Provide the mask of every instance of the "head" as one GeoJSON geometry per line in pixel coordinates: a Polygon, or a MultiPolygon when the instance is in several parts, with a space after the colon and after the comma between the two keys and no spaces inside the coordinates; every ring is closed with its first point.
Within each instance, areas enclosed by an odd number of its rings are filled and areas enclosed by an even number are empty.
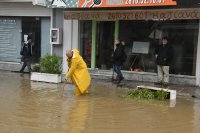
{"type": "Polygon", "coordinates": [[[66,55],[69,59],[72,58],[73,54],[73,51],[71,50],[66,50],[66,55]]]}
{"type": "Polygon", "coordinates": [[[167,37],[163,37],[162,39],[162,43],[163,45],[167,45],[168,41],[168,38],[167,37]]]}
{"type": "Polygon", "coordinates": [[[114,42],[115,46],[116,45],[120,43],[120,40],[119,39],[115,39],[114,42]]]}

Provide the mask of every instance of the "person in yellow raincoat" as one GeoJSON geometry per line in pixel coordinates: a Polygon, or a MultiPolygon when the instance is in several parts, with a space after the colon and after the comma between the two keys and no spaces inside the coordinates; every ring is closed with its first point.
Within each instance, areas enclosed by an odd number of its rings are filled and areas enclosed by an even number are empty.
{"type": "Polygon", "coordinates": [[[88,89],[89,87],[91,82],[91,78],[89,73],[88,70],[87,66],[83,59],[80,55],[78,50],[74,49],[72,50],[67,50],[66,53],[68,66],[69,68],[67,74],[66,72],[65,82],[65,84],[70,77],[72,82],[72,83],[76,85],[76,89],[75,91],[76,95],[79,95],[88,93],[88,89]]]}

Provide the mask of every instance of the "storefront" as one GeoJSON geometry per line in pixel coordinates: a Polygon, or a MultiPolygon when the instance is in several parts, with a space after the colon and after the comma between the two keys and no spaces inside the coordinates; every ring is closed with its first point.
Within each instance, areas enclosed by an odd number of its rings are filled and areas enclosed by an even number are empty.
{"type": "MultiPolygon", "coordinates": [[[[190,1],[186,0],[109,0],[91,1],[93,0],[77,1],[50,1],[47,0],[47,8],[67,8],[62,12],[64,17],[63,24],[63,58],[65,55],[65,50],[75,48],[79,49],[85,61],[87,62],[88,68],[95,69],[97,68],[101,70],[112,70],[112,56],[114,48],[113,42],[117,37],[126,42],[126,47],[127,59],[123,66],[124,72],[135,74],[135,71],[142,71],[138,73],[144,74],[144,73],[155,76],[156,72],[156,68],[155,59],[153,53],[156,46],[160,43],[160,39],[166,35],[169,39],[169,43],[173,46],[174,52],[174,57],[171,66],[170,72],[172,77],[181,77],[185,78],[183,82],[192,79],[192,83],[187,83],[190,84],[199,85],[200,73],[200,33],[199,35],[200,27],[200,5],[198,0],[194,0],[190,1]]],[[[64,57],[63,61],[63,68],[67,68],[64,57]]]]}
{"type": "Polygon", "coordinates": [[[90,19],[95,16],[99,16],[99,19],[92,20],[85,20],[83,19],[79,21],[80,25],[80,31],[79,35],[80,47],[83,57],[86,61],[89,68],[112,69],[112,55],[114,48],[113,41],[116,37],[126,42],[126,47],[127,59],[123,67],[124,70],[134,70],[135,68],[139,68],[143,71],[148,72],[156,72],[155,59],[153,53],[156,45],[160,44],[160,40],[163,36],[167,36],[171,45],[172,45],[175,51],[171,69],[171,74],[188,75],[194,76],[196,72],[196,59],[198,39],[199,25],[199,9],[190,9],[188,10],[165,10],[161,11],[157,10],[139,11],[136,10],[132,11],[125,11],[117,12],[119,11],[106,12],[85,12],[81,14],[84,16],[78,16],[79,13],[75,12],[65,12],[65,19],[74,19],[85,18],[84,13],[90,19]],[[141,43],[141,47],[134,47],[133,45],[137,43],[141,43]],[[184,18],[188,13],[192,16],[184,18]],[[148,51],[141,51],[147,49],[144,47],[148,47],[148,51]],[[92,46],[94,46],[95,51],[92,51],[92,46]],[[138,49],[140,52],[135,51],[134,48],[138,49]],[[133,62],[136,57],[138,58],[133,62]],[[168,14],[170,11],[170,15],[168,14]],[[124,18],[128,16],[128,18],[124,18]],[[145,46],[144,44],[148,44],[145,46]]]}
{"type": "Polygon", "coordinates": [[[32,1],[30,0],[30,2],[16,2],[9,1],[7,2],[0,2],[0,69],[7,70],[19,70],[20,64],[21,60],[20,53],[21,46],[23,41],[26,40],[27,35],[31,35],[34,46],[32,48],[33,58],[33,62],[38,62],[39,58],[47,53],[51,53],[50,41],[49,43],[50,38],[51,16],[52,15],[51,10],[41,6],[34,6],[32,5],[32,1]]]}

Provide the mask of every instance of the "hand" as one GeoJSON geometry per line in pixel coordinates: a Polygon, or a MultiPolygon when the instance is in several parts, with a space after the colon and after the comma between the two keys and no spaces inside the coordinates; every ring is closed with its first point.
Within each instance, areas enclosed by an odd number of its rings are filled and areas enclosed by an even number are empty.
{"type": "Polygon", "coordinates": [[[67,79],[65,79],[64,82],[64,84],[67,84],[67,79]]]}
{"type": "Polygon", "coordinates": [[[158,55],[156,53],[155,57],[157,60],[158,55]]]}

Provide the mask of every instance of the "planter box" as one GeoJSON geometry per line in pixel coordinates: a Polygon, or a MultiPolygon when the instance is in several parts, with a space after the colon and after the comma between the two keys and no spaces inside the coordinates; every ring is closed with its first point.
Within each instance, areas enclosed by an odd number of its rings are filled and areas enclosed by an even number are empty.
{"type": "Polygon", "coordinates": [[[142,89],[143,88],[151,90],[157,90],[155,91],[160,90],[162,90],[170,94],[170,100],[175,100],[176,98],[176,90],[172,90],[168,89],[155,87],[149,86],[137,86],[137,89],[142,89]]]}
{"type": "Polygon", "coordinates": [[[60,83],[61,81],[61,75],[59,74],[54,74],[44,73],[32,72],[31,75],[31,80],[34,81],[39,81],[53,83],[60,83]]]}

